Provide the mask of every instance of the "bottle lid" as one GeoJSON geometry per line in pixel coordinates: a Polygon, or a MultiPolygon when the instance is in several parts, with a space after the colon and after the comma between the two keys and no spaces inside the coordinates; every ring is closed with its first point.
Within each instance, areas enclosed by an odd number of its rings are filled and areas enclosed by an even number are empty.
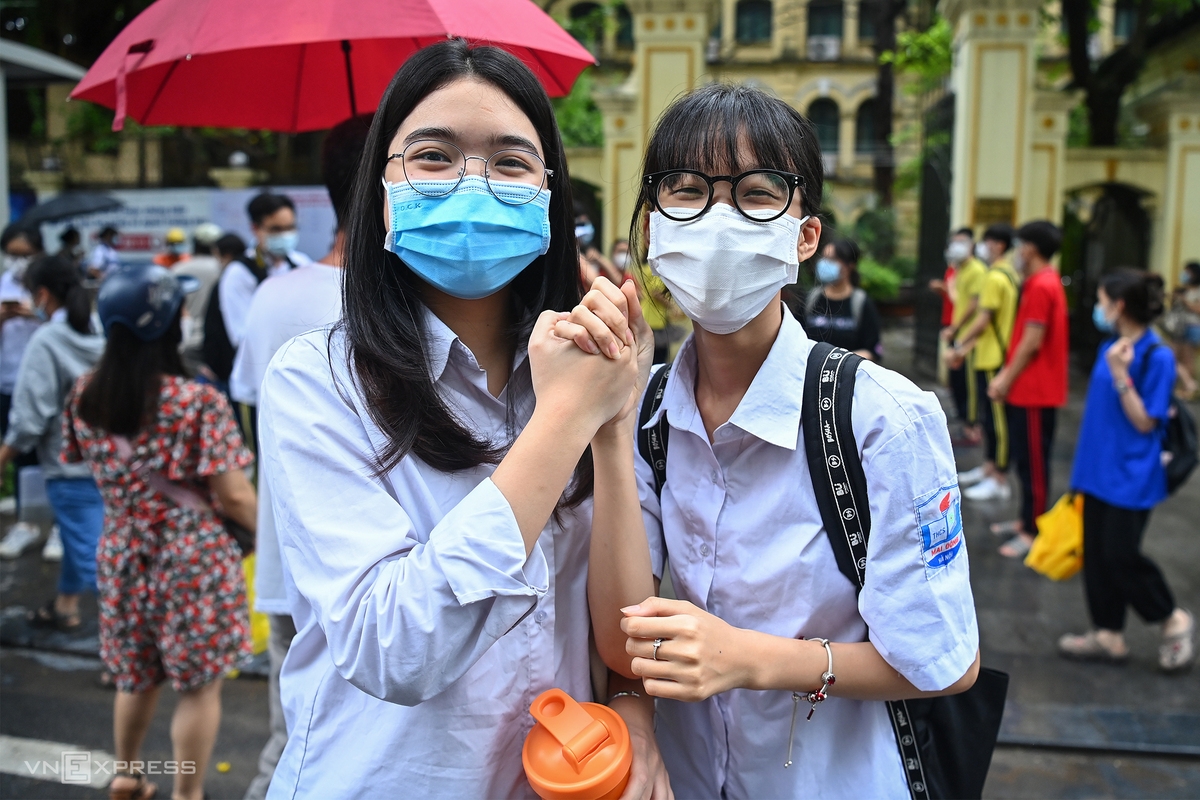
{"type": "Polygon", "coordinates": [[[559,688],[548,690],[535,699],[529,710],[538,722],[527,737],[523,748],[522,759],[528,780],[537,794],[546,800],[593,800],[610,796],[618,797],[627,780],[632,761],[632,750],[628,729],[619,715],[607,706],[593,703],[580,704],[559,688]]]}

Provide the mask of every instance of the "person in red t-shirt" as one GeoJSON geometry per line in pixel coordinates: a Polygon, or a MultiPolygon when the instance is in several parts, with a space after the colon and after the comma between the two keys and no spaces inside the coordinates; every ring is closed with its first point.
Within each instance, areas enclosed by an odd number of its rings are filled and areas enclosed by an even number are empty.
{"type": "Polygon", "coordinates": [[[1050,261],[1061,247],[1061,230],[1048,220],[1028,222],[1020,228],[1014,241],[1014,260],[1025,276],[1006,363],[988,386],[989,398],[1004,401],[1011,439],[1011,454],[1020,479],[1022,491],[1020,519],[1011,525],[1014,536],[999,549],[1002,555],[1021,558],[1028,552],[1037,533],[1036,518],[1046,511],[1050,484],[1049,462],[1057,409],[1066,404],[1068,385],[1068,315],[1066,297],[1057,268],[1050,261]]]}

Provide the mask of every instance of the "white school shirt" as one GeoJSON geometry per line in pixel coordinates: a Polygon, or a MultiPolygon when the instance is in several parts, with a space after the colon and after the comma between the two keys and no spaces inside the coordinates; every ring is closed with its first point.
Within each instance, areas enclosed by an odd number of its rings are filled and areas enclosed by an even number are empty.
{"type": "MultiPolygon", "coordinates": [[[[255,406],[259,403],[261,383],[270,361],[281,346],[294,337],[311,330],[325,328],[341,318],[341,267],[315,263],[288,272],[263,284],[254,294],[246,319],[244,338],[237,351],[230,379],[230,394],[235,401],[255,406]]],[[[256,530],[255,611],[272,614],[287,614],[289,610],[284,583],[282,563],[269,493],[269,484],[264,479],[261,461],[259,467],[259,498],[256,530]]]]}
{"type": "MultiPolygon", "coordinates": [[[[956,471],[943,413],[935,397],[896,373],[867,362],[858,371],[851,419],[867,479],[872,524],[864,589],[856,601],[854,586],[839,570],[814,498],[800,428],[804,377],[811,341],[785,308],[782,326],[769,354],[729,421],[718,428],[711,446],[695,402],[696,353],[691,337],[682,347],[668,380],[662,405],[648,425],[665,412],[671,428],[662,505],[654,495],[652,470],[639,454],[635,463],[655,575],[660,576],[667,553],[676,595],[736,626],[785,637],[827,638],[834,642],[860,642],[869,637],[886,661],[921,690],[940,690],[964,676],[975,657],[979,639],[964,544],[944,566],[928,568],[922,527],[960,519],[956,471]]],[[[793,766],[784,769],[793,703],[790,692],[735,689],[696,704],[658,699],[657,736],[677,798],[777,798],[908,798],[906,780],[884,703],[841,699],[835,687],[808,722],[803,702],[796,723],[793,766]]]]}
{"type": "MultiPolygon", "coordinates": [[[[218,288],[221,315],[229,341],[235,348],[239,347],[244,337],[246,317],[253,297],[259,285],[258,280],[248,267],[239,260],[234,260],[225,267],[218,281],[218,288]]],[[[286,257],[267,264],[267,280],[286,273],[291,269],[311,264],[313,259],[298,251],[289,251],[286,257]]],[[[255,247],[247,248],[245,256],[250,259],[257,258],[255,247]]]]}
{"type": "MultiPolygon", "coordinates": [[[[520,749],[533,721],[528,709],[538,694],[556,685],[580,700],[590,700],[586,574],[591,518],[590,502],[550,520],[528,558],[511,506],[490,479],[492,465],[446,474],[409,455],[382,478],[372,477],[371,458],[385,440],[370,418],[347,367],[345,337],[335,332],[330,352],[325,331],[314,331],[293,339],[278,352],[264,379],[259,430],[297,633],[282,668],[281,691],[289,737],[270,786],[269,798],[451,797],[456,798],[534,797],[523,774],[520,749]]],[[[534,403],[529,370],[523,351],[504,392],[493,398],[474,356],[435,315],[425,312],[428,364],[437,389],[464,424],[494,442],[507,442],[527,424],[534,403]]]]}

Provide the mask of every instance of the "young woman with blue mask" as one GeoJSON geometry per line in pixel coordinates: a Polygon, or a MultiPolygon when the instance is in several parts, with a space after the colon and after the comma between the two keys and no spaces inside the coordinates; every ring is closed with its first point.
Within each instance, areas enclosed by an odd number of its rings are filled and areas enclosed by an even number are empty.
{"type": "MultiPolygon", "coordinates": [[[[419,51],[399,70],[380,102],[360,161],[346,241],[342,323],[295,338],[278,352],[262,386],[260,438],[297,631],[280,677],[290,737],[269,789],[269,798],[355,798],[396,792],[411,797],[525,797],[533,794],[522,772],[521,743],[533,724],[529,705],[543,690],[558,686],[580,700],[590,699],[586,582],[593,469],[586,447],[630,400],[638,375],[632,337],[604,342],[611,358],[597,358],[553,334],[553,326],[581,300],[566,161],[549,100],[532,72],[505,52],[450,40],[419,51]]],[[[611,703],[628,721],[636,750],[628,797],[669,796],[654,742],[649,699],[625,694],[611,703]]]]}
{"type": "MultiPolygon", "coordinates": [[[[747,86],[711,85],[685,96],[665,112],[648,144],[632,253],[648,252],[649,266],[696,325],[675,360],[644,428],[658,433],[661,448],[652,467],[636,445],[638,413],[624,415],[594,438],[595,506],[589,575],[589,598],[598,650],[612,669],[643,679],[645,692],[658,698],[656,732],[675,792],[686,798],[908,798],[909,782],[884,701],[952,693],[971,687],[978,670],[978,634],[963,542],[955,467],[940,403],[902,377],[865,361],[858,369],[851,416],[873,520],[861,594],[840,570],[817,506],[801,429],[801,401],[815,344],[783,306],[780,294],[821,241],[822,158],[812,126],[787,104],[747,86]],[[677,601],[656,597],[668,563],[677,601]]],[[[583,342],[627,308],[600,286],[556,330],[583,342]]],[[[628,316],[640,348],[646,328],[632,307],[628,316]]],[[[651,371],[642,353],[640,381],[651,371]]]]}
{"type": "Polygon", "coordinates": [[[1162,277],[1131,269],[1119,269],[1102,277],[1093,311],[1093,322],[1104,336],[1090,379],[1071,480],[1071,489],[1084,493],[1083,527],[1085,597],[1093,628],[1084,634],[1066,634],[1059,641],[1059,652],[1066,657],[1112,662],[1129,660],[1130,652],[1123,635],[1127,610],[1130,606],[1148,623],[1161,625],[1159,668],[1169,672],[1187,668],[1194,658],[1194,618],[1190,612],[1178,606],[1158,566],[1141,551],[1141,543],[1153,508],[1167,497],[1167,480],[1162,458],[1162,438],[1176,377],[1175,356],[1150,327],[1164,310],[1162,277]]]}

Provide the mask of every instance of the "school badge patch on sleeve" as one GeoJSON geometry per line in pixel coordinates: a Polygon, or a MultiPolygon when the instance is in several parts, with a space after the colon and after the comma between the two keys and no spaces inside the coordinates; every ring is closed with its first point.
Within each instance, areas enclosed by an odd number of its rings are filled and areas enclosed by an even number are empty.
{"type": "Polygon", "coordinates": [[[932,578],[935,572],[952,562],[963,549],[964,543],[959,490],[957,486],[950,485],[917,499],[916,514],[922,537],[922,558],[925,566],[927,578],[932,578]]]}

